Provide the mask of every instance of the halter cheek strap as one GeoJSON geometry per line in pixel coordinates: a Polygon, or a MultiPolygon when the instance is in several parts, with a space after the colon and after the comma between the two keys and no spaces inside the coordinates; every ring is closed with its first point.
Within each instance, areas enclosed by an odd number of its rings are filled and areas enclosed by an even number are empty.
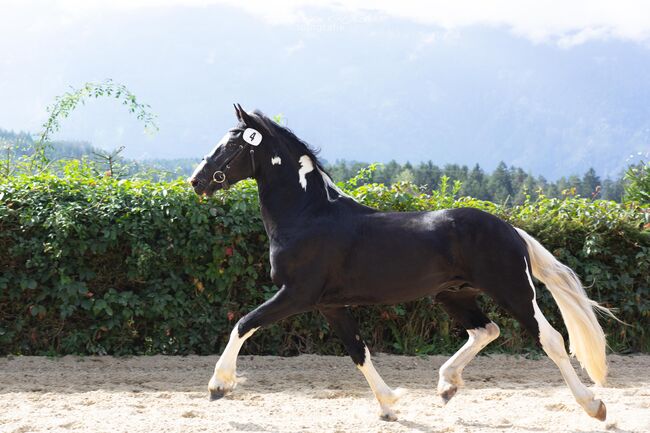
{"type": "MultiPolygon", "coordinates": [[[[227,173],[230,169],[230,163],[239,156],[244,149],[244,146],[240,146],[239,151],[232,156],[227,162],[223,171],[222,170],[218,170],[214,172],[212,178],[214,182],[223,186],[223,189],[228,189],[230,185],[227,177],[227,173]]],[[[255,150],[251,148],[249,152],[250,156],[252,172],[254,176],[255,170],[254,151],[255,150]]]]}

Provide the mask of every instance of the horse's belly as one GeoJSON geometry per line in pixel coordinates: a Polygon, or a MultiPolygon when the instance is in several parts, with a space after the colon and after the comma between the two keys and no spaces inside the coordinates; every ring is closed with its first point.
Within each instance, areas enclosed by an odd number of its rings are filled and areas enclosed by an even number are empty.
{"type": "Polygon", "coordinates": [[[372,261],[358,264],[342,271],[338,277],[332,279],[333,283],[326,290],[322,298],[323,303],[347,305],[389,304],[413,300],[436,293],[455,279],[450,273],[450,265],[441,263],[433,257],[421,258],[417,260],[406,261],[394,258],[381,262],[372,261]]]}
{"type": "Polygon", "coordinates": [[[329,290],[325,292],[319,303],[326,305],[361,305],[394,304],[411,301],[431,295],[437,292],[436,288],[431,286],[396,285],[389,285],[385,284],[381,286],[374,286],[374,290],[370,285],[356,290],[352,290],[342,287],[329,290]]]}

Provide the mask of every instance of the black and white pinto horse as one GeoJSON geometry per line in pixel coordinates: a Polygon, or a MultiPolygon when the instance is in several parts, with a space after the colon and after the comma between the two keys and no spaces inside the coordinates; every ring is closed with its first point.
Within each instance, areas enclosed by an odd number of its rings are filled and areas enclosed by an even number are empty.
{"type": "Polygon", "coordinates": [[[468,331],[469,339],[439,370],[438,394],[447,403],[462,384],[461,372],[478,352],[499,336],[499,327],[482,312],[476,301],[477,295],[485,293],[526,328],[557,366],[576,400],[590,416],[605,421],[607,408],[580,380],[570,362],[562,335],[551,326],[538,307],[532,275],[544,283],[557,303],[568,331],[571,350],[596,384],[603,384],[607,375],[605,335],[594,313],[595,309],[607,310],[588,298],[576,274],[560,262],[536,240],[525,232],[488,213],[472,208],[451,209],[432,212],[382,212],[360,204],[336,187],[308,146],[291,132],[258,112],[248,113],[236,104],[237,124],[201,162],[189,180],[196,193],[209,195],[249,177],[257,181],[264,226],[270,240],[271,278],[280,289],[273,297],[242,318],[233,329],[208,386],[211,398],[218,399],[236,387],[236,359],[242,345],[256,330],[292,315],[316,309],[322,313],[333,330],[342,340],[353,361],[364,375],[380,405],[380,417],[389,420],[396,420],[394,405],[402,392],[388,387],[372,364],[370,353],[348,308],[352,305],[394,304],[431,296],[468,331]]]}

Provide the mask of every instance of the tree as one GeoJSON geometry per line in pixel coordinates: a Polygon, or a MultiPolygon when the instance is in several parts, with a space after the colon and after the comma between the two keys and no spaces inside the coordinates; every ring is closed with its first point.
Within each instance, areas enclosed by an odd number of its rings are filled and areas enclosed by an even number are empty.
{"type": "Polygon", "coordinates": [[[437,188],[440,182],[442,175],[442,170],[430,160],[425,163],[421,163],[414,169],[415,183],[418,185],[426,185],[429,192],[437,188]]]}
{"type": "Polygon", "coordinates": [[[602,183],[600,177],[598,176],[593,168],[589,168],[589,169],[583,176],[580,187],[580,195],[587,198],[600,198],[601,191],[602,187],[602,183]]]}
{"type": "Polygon", "coordinates": [[[463,195],[478,198],[484,200],[488,200],[492,198],[488,191],[488,188],[486,176],[484,172],[478,164],[476,164],[469,173],[466,182],[462,183],[461,194],[463,195]]]}
{"type": "Polygon", "coordinates": [[[493,173],[490,179],[489,184],[490,191],[493,196],[493,200],[498,203],[504,203],[512,199],[514,195],[510,173],[506,164],[502,160],[493,173]]]}
{"type": "Polygon", "coordinates": [[[625,178],[626,182],[624,199],[627,201],[633,201],[644,204],[650,205],[650,162],[646,163],[642,161],[640,163],[629,167],[625,174],[625,178]]]}
{"type": "Polygon", "coordinates": [[[616,201],[621,203],[624,193],[624,183],[622,177],[615,180],[607,179],[603,180],[602,195],[602,199],[616,201]]]}
{"type": "Polygon", "coordinates": [[[411,169],[408,168],[404,168],[400,173],[396,175],[394,179],[394,183],[403,182],[414,183],[415,178],[413,173],[411,169]]]}
{"type": "Polygon", "coordinates": [[[378,182],[382,183],[389,184],[393,183],[397,175],[402,169],[401,165],[394,160],[392,160],[383,166],[381,170],[378,170],[377,177],[378,182]]]}

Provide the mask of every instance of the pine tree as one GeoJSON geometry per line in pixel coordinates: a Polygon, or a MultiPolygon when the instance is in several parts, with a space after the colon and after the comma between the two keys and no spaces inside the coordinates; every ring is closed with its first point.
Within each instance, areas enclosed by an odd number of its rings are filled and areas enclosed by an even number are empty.
{"type": "Polygon", "coordinates": [[[510,177],[510,173],[506,165],[502,160],[499,164],[491,176],[489,183],[489,189],[494,201],[498,203],[504,203],[513,199],[514,193],[512,186],[512,182],[510,177]]]}
{"type": "Polygon", "coordinates": [[[589,169],[584,175],[581,182],[580,189],[580,195],[587,198],[600,198],[600,195],[602,184],[600,177],[598,176],[593,168],[589,168],[589,169]]]}
{"type": "Polygon", "coordinates": [[[484,200],[489,200],[492,198],[488,192],[487,180],[484,172],[478,164],[476,164],[469,173],[466,182],[462,184],[461,193],[463,195],[478,198],[484,200]]]}

